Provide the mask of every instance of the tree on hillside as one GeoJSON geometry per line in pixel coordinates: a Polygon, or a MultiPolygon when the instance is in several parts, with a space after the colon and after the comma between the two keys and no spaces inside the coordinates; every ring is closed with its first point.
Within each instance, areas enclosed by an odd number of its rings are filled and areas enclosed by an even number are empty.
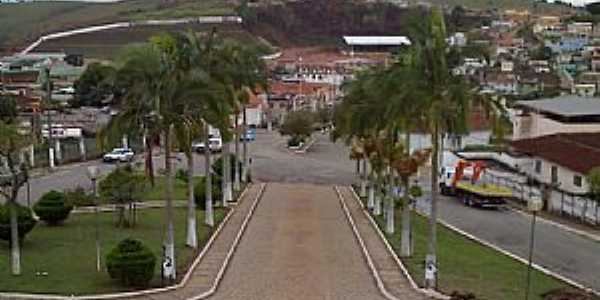
{"type": "Polygon", "coordinates": [[[113,84],[116,70],[112,66],[99,63],[92,63],[87,68],[80,78],[74,82],[75,94],[75,99],[71,102],[73,106],[87,106],[100,107],[106,105],[106,101],[113,95],[115,89],[113,84]]]}

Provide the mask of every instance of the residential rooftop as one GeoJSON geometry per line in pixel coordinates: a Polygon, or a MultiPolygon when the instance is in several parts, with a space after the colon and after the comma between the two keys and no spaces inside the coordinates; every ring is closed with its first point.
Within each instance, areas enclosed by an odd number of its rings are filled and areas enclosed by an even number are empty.
{"type": "Polygon", "coordinates": [[[517,101],[517,106],[542,113],[547,113],[566,117],[593,116],[600,115],[600,98],[586,98],[572,95],[555,98],[536,100],[517,101]]]}
{"type": "Polygon", "coordinates": [[[513,150],[520,153],[538,157],[557,164],[579,173],[586,174],[595,167],[600,166],[600,133],[563,133],[528,139],[519,140],[511,142],[513,150]]]}

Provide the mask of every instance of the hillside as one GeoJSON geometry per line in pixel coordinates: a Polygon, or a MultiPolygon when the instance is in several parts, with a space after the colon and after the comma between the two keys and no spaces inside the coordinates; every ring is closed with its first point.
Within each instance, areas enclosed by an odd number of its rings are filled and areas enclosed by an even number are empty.
{"type": "Polygon", "coordinates": [[[103,4],[97,3],[57,2],[40,2],[0,5],[0,53],[19,47],[36,39],[43,34],[85,26],[111,22],[157,18],[178,18],[194,16],[233,14],[233,5],[224,0],[172,0],[168,1],[162,0],[130,0],[125,2],[103,4]]]}

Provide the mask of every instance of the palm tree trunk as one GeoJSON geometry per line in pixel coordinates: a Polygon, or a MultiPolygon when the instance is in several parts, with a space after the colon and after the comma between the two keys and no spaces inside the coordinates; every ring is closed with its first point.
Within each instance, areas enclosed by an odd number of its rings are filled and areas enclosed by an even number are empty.
{"type": "Polygon", "coordinates": [[[367,195],[367,180],[366,176],[367,172],[367,161],[368,160],[364,159],[362,161],[362,171],[360,175],[361,179],[360,184],[360,197],[366,197],[367,195]]]}
{"type": "Polygon", "coordinates": [[[367,207],[370,211],[371,210],[374,208],[375,194],[375,184],[373,180],[371,180],[369,181],[368,190],[368,196],[367,207]]]}
{"type": "Polygon", "coordinates": [[[205,222],[208,226],[213,227],[214,225],[213,202],[212,195],[212,185],[211,162],[211,152],[209,142],[209,125],[205,123],[205,186],[205,222]]]}
{"type": "MultiPolygon", "coordinates": [[[[380,192],[381,187],[378,179],[376,179],[375,188],[375,200],[373,212],[374,215],[379,216],[382,214],[382,199],[381,190],[380,192]]],[[[377,175],[378,178],[381,175],[377,175]]]]}
{"type": "Polygon", "coordinates": [[[247,116],[245,106],[242,113],[243,115],[243,124],[242,128],[243,132],[242,134],[243,140],[243,161],[242,174],[241,178],[242,182],[246,183],[249,181],[248,178],[249,159],[248,155],[248,151],[247,130],[247,116]]]}
{"type": "Polygon", "coordinates": [[[394,234],[395,230],[395,218],[394,214],[395,208],[393,189],[394,189],[393,176],[392,171],[388,169],[388,174],[389,180],[388,178],[387,195],[386,199],[387,201],[386,207],[387,205],[386,212],[386,233],[390,234],[394,234]]]}
{"type": "Polygon", "coordinates": [[[438,178],[440,137],[438,124],[435,124],[432,136],[432,148],[431,187],[431,209],[429,219],[429,235],[428,239],[425,272],[425,288],[435,289],[437,284],[436,280],[437,278],[437,259],[436,255],[437,241],[437,218],[438,178]]]}
{"type": "Polygon", "coordinates": [[[168,279],[172,281],[176,279],[175,255],[173,213],[173,179],[171,159],[171,134],[172,128],[170,125],[164,134],[165,138],[165,168],[167,180],[166,191],[166,210],[167,228],[165,246],[165,256],[166,264],[170,266],[164,270],[164,276],[168,279]]]}
{"type": "MultiPolygon", "coordinates": [[[[402,178],[404,194],[403,208],[402,215],[401,252],[401,257],[410,257],[412,254],[411,248],[412,240],[411,215],[410,196],[409,192],[410,186],[409,177],[404,177],[406,178],[402,178]]],[[[405,136],[405,143],[406,150],[408,155],[410,155],[410,131],[407,129],[405,136]]]]}
{"type": "Polygon", "coordinates": [[[146,152],[145,165],[146,173],[150,181],[151,186],[154,187],[155,185],[155,180],[153,162],[153,152],[152,145],[153,147],[152,137],[148,137],[146,133],[145,135],[145,145],[144,145],[146,152]]]}
{"type": "Polygon", "coordinates": [[[231,188],[231,171],[230,148],[230,142],[226,142],[223,147],[222,157],[223,169],[222,189],[223,201],[223,205],[225,208],[228,204],[228,202],[233,200],[233,194],[231,188]]]}
{"type": "Polygon", "coordinates": [[[194,190],[194,162],[193,153],[191,148],[186,150],[187,164],[188,171],[187,172],[188,205],[187,224],[187,234],[186,245],[192,248],[197,248],[197,231],[196,214],[196,210],[194,190]]]}
{"type": "Polygon", "coordinates": [[[239,159],[240,155],[239,150],[239,130],[238,115],[236,115],[235,126],[235,132],[234,136],[235,144],[235,148],[234,173],[235,171],[234,178],[234,187],[233,187],[236,192],[239,192],[241,188],[240,181],[240,168],[239,159]]]}
{"type": "Polygon", "coordinates": [[[21,275],[20,254],[19,236],[18,231],[18,226],[17,207],[15,199],[10,201],[10,219],[11,241],[11,263],[12,275],[21,275]]]}

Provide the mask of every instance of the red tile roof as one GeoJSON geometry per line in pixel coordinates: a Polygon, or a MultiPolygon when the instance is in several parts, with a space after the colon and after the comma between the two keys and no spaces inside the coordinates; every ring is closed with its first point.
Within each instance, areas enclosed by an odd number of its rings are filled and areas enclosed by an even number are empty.
{"type": "Polygon", "coordinates": [[[303,83],[287,83],[279,81],[270,82],[269,88],[270,94],[275,95],[284,95],[288,94],[297,95],[308,95],[316,93],[321,89],[332,87],[328,84],[316,83],[301,82],[303,83]]]}
{"type": "Polygon", "coordinates": [[[578,173],[585,174],[595,167],[600,166],[600,132],[596,133],[569,133],[557,134],[528,139],[519,140],[511,142],[511,145],[515,151],[526,154],[539,157],[567,168],[578,173]]]}

